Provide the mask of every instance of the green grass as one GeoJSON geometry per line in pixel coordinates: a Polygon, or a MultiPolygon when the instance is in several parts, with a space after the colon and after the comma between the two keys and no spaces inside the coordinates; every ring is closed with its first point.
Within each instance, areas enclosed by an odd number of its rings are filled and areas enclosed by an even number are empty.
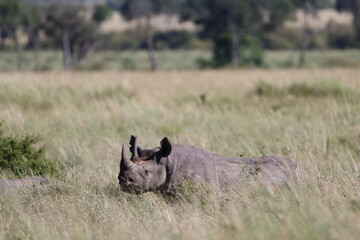
{"type": "MultiPolygon", "coordinates": [[[[321,67],[329,68],[332,67],[342,67],[355,68],[360,66],[360,51],[356,49],[342,50],[329,50],[325,49],[323,50],[312,50],[307,53],[304,67],[312,68],[321,67]]],[[[265,58],[265,66],[269,68],[292,68],[298,66],[299,52],[297,51],[282,50],[280,51],[267,51],[265,58]]]]}
{"type": "Polygon", "coordinates": [[[0,239],[237,239],[357,239],[360,234],[360,108],[359,100],[360,88],[360,70],[353,68],[310,69],[266,70],[253,69],[230,71],[138,72],[98,72],[0,73],[0,121],[4,121],[3,130],[10,135],[27,134],[40,136],[39,146],[44,148],[46,158],[58,162],[64,169],[65,174],[54,181],[46,189],[29,189],[0,195],[0,239]],[[128,142],[131,134],[138,135],[140,144],[146,147],[158,147],[161,139],[166,136],[174,143],[192,144],[202,146],[223,155],[248,157],[270,154],[294,158],[311,172],[313,177],[307,182],[299,182],[279,193],[258,186],[219,193],[205,187],[186,186],[177,201],[167,203],[160,197],[152,193],[136,196],[120,192],[117,181],[121,143],[128,142]],[[259,87],[264,88],[260,95],[259,87]]]}
{"type": "MultiPolygon", "coordinates": [[[[78,70],[94,71],[101,70],[123,70],[136,71],[149,70],[149,65],[148,56],[146,51],[99,51],[89,56],[89,57],[78,70]]],[[[327,68],[336,67],[341,67],[356,68],[360,66],[360,50],[353,49],[351,50],[318,50],[310,51],[307,55],[307,59],[304,67],[309,68],[323,67],[327,68]]],[[[204,50],[183,50],[173,51],[165,50],[156,52],[156,57],[158,64],[159,70],[191,70],[198,69],[197,60],[200,58],[210,59],[212,52],[204,50]]],[[[265,54],[264,68],[294,68],[298,67],[298,63],[299,51],[286,50],[284,51],[266,51],[265,54]]],[[[62,53],[59,51],[41,51],[40,58],[41,70],[46,71],[56,70],[61,70],[63,67],[62,53]]],[[[7,51],[0,52],[0,71],[16,71],[17,68],[15,52],[7,51]]],[[[24,51],[24,70],[30,70],[34,69],[33,53],[30,51],[24,51]]]]}

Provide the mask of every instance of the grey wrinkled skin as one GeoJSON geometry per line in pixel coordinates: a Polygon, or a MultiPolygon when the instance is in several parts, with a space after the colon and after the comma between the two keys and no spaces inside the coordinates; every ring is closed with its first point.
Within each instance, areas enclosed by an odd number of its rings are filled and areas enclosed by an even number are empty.
{"type": "Polygon", "coordinates": [[[4,193],[9,191],[19,189],[31,187],[39,187],[49,182],[45,179],[41,177],[39,177],[33,176],[35,177],[31,177],[20,179],[0,179],[0,193],[4,193]]]}
{"type": "Polygon", "coordinates": [[[294,160],[272,156],[266,156],[255,158],[231,158],[218,155],[204,148],[196,146],[190,146],[178,144],[172,145],[168,139],[164,138],[161,142],[159,147],[152,149],[144,149],[137,145],[137,138],[131,135],[130,146],[130,151],[132,154],[130,160],[126,157],[124,143],[122,149],[122,155],[120,163],[120,171],[118,178],[121,189],[126,192],[138,194],[144,192],[157,190],[164,195],[173,194],[183,185],[184,181],[188,181],[196,183],[207,183],[221,190],[223,190],[230,186],[236,187],[243,186],[253,180],[276,188],[290,185],[292,177],[298,177],[300,168],[294,160]]]}

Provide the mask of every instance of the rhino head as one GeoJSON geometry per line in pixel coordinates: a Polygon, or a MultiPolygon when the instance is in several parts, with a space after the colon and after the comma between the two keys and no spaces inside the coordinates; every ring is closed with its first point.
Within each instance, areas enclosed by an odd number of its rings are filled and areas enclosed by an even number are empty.
{"type": "Polygon", "coordinates": [[[167,158],[171,152],[172,146],[168,139],[165,137],[160,143],[160,147],[152,149],[142,149],[137,143],[137,137],[131,136],[130,145],[130,152],[133,154],[129,160],[126,156],[125,149],[125,144],[122,145],[122,151],[120,165],[120,170],[118,178],[121,189],[126,192],[138,194],[154,190],[158,188],[164,184],[166,179],[166,168],[165,163],[167,158]]]}

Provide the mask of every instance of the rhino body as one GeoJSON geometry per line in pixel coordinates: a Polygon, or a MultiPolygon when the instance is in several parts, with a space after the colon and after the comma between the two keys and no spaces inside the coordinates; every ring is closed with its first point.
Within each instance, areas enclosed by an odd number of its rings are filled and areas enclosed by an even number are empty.
{"type": "Polygon", "coordinates": [[[143,149],[137,145],[136,137],[132,137],[130,141],[132,156],[130,160],[126,159],[123,143],[122,158],[120,165],[119,183],[123,191],[134,193],[146,192],[156,190],[165,195],[176,193],[178,189],[183,186],[184,181],[188,181],[196,183],[207,183],[221,190],[223,190],[230,186],[238,187],[243,186],[253,180],[259,181],[270,186],[280,187],[291,184],[291,176],[297,176],[299,166],[294,160],[272,156],[265,156],[257,158],[235,158],[225,157],[214,153],[202,147],[177,144],[173,146],[166,137],[160,142],[160,147],[152,149],[143,149]]]}
{"type": "Polygon", "coordinates": [[[177,188],[181,187],[184,180],[188,180],[191,182],[204,182],[222,190],[229,186],[238,187],[243,186],[256,178],[260,180],[265,184],[281,187],[289,184],[291,175],[296,174],[297,165],[295,161],[291,159],[285,159],[274,156],[265,156],[257,158],[235,158],[225,157],[214,153],[204,148],[196,146],[178,145],[174,145],[171,153],[164,162],[167,170],[167,176],[165,182],[160,188],[161,192],[167,193],[176,192],[177,188]]]}
{"type": "Polygon", "coordinates": [[[30,177],[22,179],[0,179],[0,193],[8,192],[9,191],[23,188],[32,187],[38,187],[48,182],[47,181],[47,180],[41,177],[37,177],[33,176],[35,177],[30,177]]]}

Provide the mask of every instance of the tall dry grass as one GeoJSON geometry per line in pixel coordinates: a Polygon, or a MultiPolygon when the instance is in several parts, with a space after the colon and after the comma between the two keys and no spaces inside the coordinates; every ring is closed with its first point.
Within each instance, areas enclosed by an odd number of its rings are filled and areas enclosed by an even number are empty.
{"type": "Polygon", "coordinates": [[[44,189],[19,191],[0,196],[0,239],[215,239],[357,239],[360,234],[360,175],[359,168],[360,146],[360,69],[334,69],[260,70],[181,72],[137,72],[65,73],[61,72],[45,73],[0,73],[0,119],[4,121],[6,134],[34,134],[41,138],[40,144],[46,148],[47,157],[57,161],[64,167],[66,174],[44,189]],[[277,195],[263,188],[237,189],[224,194],[216,193],[201,188],[182,193],[178,201],[167,203],[160,197],[151,193],[140,196],[135,196],[120,192],[117,183],[117,177],[121,142],[128,141],[130,134],[138,134],[141,145],[154,148],[165,135],[174,143],[194,144],[202,146],[223,155],[236,156],[243,153],[245,157],[272,154],[294,158],[312,172],[313,178],[309,183],[295,183],[293,187],[277,195]]]}

